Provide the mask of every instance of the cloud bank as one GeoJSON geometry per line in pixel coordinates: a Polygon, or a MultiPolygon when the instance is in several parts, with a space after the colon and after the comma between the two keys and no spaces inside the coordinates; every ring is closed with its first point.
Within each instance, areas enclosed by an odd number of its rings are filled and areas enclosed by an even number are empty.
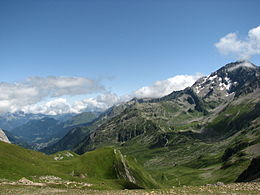
{"type": "Polygon", "coordinates": [[[257,27],[250,30],[249,31],[247,37],[243,40],[239,39],[237,34],[235,33],[230,33],[220,39],[218,43],[215,44],[215,45],[219,52],[225,55],[232,55],[237,57],[241,59],[248,59],[252,57],[254,55],[260,54],[260,26],[257,27]]]}
{"type": "Polygon", "coordinates": [[[165,80],[157,81],[150,86],[143,87],[129,94],[119,96],[116,94],[108,91],[98,82],[87,78],[77,77],[30,77],[23,81],[14,83],[8,83],[4,82],[0,83],[0,113],[22,111],[29,113],[39,113],[53,115],[68,113],[79,113],[85,111],[93,111],[97,110],[101,111],[107,109],[112,106],[129,100],[135,97],[140,98],[158,98],[167,95],[173,91],[180,90],[192,85],[196,80],[202,76],[202,74],[197,74],[195,75],[178,75],[165,80]],[[99,94],[94,97],[78,100],[73,102],[69,101],[72,96],[81,95],[88,95],[91,94],[99,94]]]}
{"type": "Polygon", "coordinates": [[[0,111],[1,113],[9,111],[10,112],[14,112],[21,109],[25,106],[32,105],[40,102],[49,98],[52,98],[64,96],[72,96],[84,94],[90,94],[105,91],[104,87],[96,81],[87,78],[77,77],[57,77],[52,76],[48,77],[30,77],[25,80],[20,82],[12,83],[0,82],[0,111]]]}
{"type": "Polygon", "coordinates": [[[130,100],[131,96],[124,97],[126,96],[119,96],[113,93],[107,92],[103,94],[101,94],[93,98],[86,98],[82,100],[75,101],[71,103],[65,98],[58,98],[48,101],[44,103],[40,103],[32,105],[27,105],[20,109],[26,113],[38,113],[50,115],[54,115],[68,113],[80,113],[84,111],[103,111],[116,104],[117,104],[130,100]]]}
{"type": "Polygon", "coordinates": [[[190,86],[195,83],[195,81],[201,77],[202,77],[202,74],[198,73],[195,75],[178,75],[165,80],[157,81],[150,86],[146,86],[139,89],[134,92],[134,96],[140,98],[157,98],[170,94],[171,92],[181,90],[185,88],[190,86]]]}

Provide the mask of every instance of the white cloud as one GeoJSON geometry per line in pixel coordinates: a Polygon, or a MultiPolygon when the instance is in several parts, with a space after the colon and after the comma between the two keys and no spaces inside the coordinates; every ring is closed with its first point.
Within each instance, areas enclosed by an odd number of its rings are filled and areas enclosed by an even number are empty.
{"type": "Polygon", "coordinates": [[[58,99],[51,100],[45,103],[39,104],[30,105],[24,106],[21,110],[27,113],[39,113],[43,114],[54,115],[68,113],[74,112],[70,105],[65,98],[56,98],[58,99]]]}
{"type": "Polygon", "coordinates": [[[75,102],[72,107],[75,112],[81,112],[86,110],[89,111],[100,110],[104,110],[110,107],[109,105],[114,105],[111,103],[107,104],[101,101],[100,100],[99,102],[97,97],[93,98],[88,98],[78,101],[75,102]]]}
{"type": "Polygon", "coordinates": [[[106,93],[99,95],[94,98],[88,98],[70,103],[64,98],[57,98],[43,103],[39,103],[37,104],[24,106],[21,110],[27,113],[40,113],[44,114],[53,115],[68,113],[79,113],[85,111],[93,111],[100,110],[102,111],[114,105],[124,101],[122,98],[112,93],[106,93]]]}
{"type": "Polygon", "coordinates": [[[108,92],[98,83],[92,80],[86,78],[70,77],[49,77],[45,78],[41,77],[31,77],[22,82],[10,84],[11,83],[0,83],[0,113],[7,112],[23,111],[27,113],[39,113],[53,115],[68,113],[79,113],[84,111],[105,110],[112,106],[129,100],[135,97],[140,98],[150,97],[151,98],[161,97],[167,95],[173,91],[180,90],[192,85],[196,80],[202,76],[202,74],[197,74],[195,75],[178,75],[165,80],[157,81],[152,85],[143,87],[137,90],[132,93],[120,96],[114,93],[108,92]],[[85,94],[89,94],[91,93],[102,93],[95,97],[87,98],[73,102],[69,102],[64,96],[68,96],[67,99],[74,95],[85,94]]]}
{"type": "Polygon", "coordinates": [[[181,90],[192,85],[195,81],[201,77],[202,77],[202,74],[199,73],[195,75],[178,75],[165,80],[157,81],[150,86],[146,86],[139,89],[134,92],[134,96],[140,98],[156,98],[164,96],[170,94],[171,92],[181,90]]]}
{"type": "Polygon", "coordinates": [[[48,77],[31,77],[27,79],[26,80],[23,84],[27,85],[31,85],[41,90],[44,95],[47,95],[53,97],[58,97],[64,95],[73,95],[86,94],[103,91],[105,89],[96,81],[87,78],[79,77],[58,77],[50,76],[48,77]]]}
{"type": "Polygon", "coordinates": [[[72,106],[75,111],[80,112],[86,110],[103,110],[107,109],[112,106],[129,100],[129,98],[126,99],[125,96],[118,96],[117,94],[113,93],[105,93],[98,96],[94,98],[87,98],[80,101],[76,101],[72,106]]]}
{"type": "Polygon", "coordinates": [[[260,54],[260,26],[257,27],[250,30],[249,29],[248,36],[244,39],[246,40],[240,40],[237,35],[236,33],[230,33],[220,39],[218,43],[215,44],[216,48],[220,51],[219,52],[223,54],[228,55],[230,54],[240,58],[241,59],[248,59],[254,55],[260,54]]]}
{"type": "Polygon", "coordinates": [[[65,96],[65,95],[69,96],[73,96],[83,94],[88,94],[100,92],[106,91],[105,90],[102,85],[101,85],[96,81],[87,78],[77,77],[58,77],[51,76],[47,77],[30,77],[25,80],[20,82],[12,83],[0,82],[0,113],[9,111],[10,112],[14,112],[21,109],[26,106],[36,104],[44,100],[51,98],[65,96]]]}

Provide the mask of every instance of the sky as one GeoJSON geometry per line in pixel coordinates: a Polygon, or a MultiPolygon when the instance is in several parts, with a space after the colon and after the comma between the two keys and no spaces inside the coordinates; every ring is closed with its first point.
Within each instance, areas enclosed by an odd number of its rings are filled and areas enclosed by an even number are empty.
{"type": "Polygon", "coordinates": [[[55,114],[70,112],[79,112],[85,109],[106,108],[120,102],[125,101],[133,97],[159,97],[167,94],[174,90],[179,90],[191,85],[202,75],[207,75],[230,62],[242,59],[247,59],[260,66],[260,23],[259,0],[163,0],[51,0],[0,0],[0,113],[13,112],[20,110],[27,112],[55,114]]]}

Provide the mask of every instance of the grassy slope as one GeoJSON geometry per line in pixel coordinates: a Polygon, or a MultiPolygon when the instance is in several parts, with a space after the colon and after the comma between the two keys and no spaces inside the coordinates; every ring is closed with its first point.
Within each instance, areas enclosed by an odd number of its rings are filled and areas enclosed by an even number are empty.
{"type": "Polygon", "coordinates": [[[0,170],[1,174],[0,174],[2,178],[11,179],[18,179],[22,176],[28,176],[35,175],[40,174],[38,175],[49,174],[50,167],[45,165],[49,165],[52,160],[51,158],[41,153],[36,152],[31,150],[27,150],[20,147],[12,144],[8,144],[1,142],[0,143],[0,170]]]}
{"type": "Polygon", "coordinates": [[[95,119],[97,118],[98,114],[93,112],[84,112],[82,113],[77,115],[71,118],[70,120],[66,121],[65,126],[65,127],[70,126],[75,126],[89,123],[95,119]]]}
{"type": "Polygon", "coordinates": [[[63,152],[49,156],[30,150],[24,149],[18,146],[1,142],[0,143],[0,177],[11,180],[17,180],[22,177],[26,177],[30,179],[34,179],[46,175],[54,175],[66,180],[70,180],[88,182],[94,184],[94,188],[103,189],[113,189],[136,188],[156,187],[156,183],[151,178],[143,169],[143,168],[130,158],[125,159],[128,170],[135,179],[137,183],[133,184],[126,179],[118,176],[119,171],[124,176],[124,169],[121,169],[118,165],[122,164],[121,160],[114,152],[114,148],[103,148],[90,152],[84,154],[80,156],[70,152],[74,156],[69,158],[65,158],[62,160],[54,160],[54,156],[64,155],[67,153],[63,152]],[[85,178],[79,177],[84,174],[85,178]]]}

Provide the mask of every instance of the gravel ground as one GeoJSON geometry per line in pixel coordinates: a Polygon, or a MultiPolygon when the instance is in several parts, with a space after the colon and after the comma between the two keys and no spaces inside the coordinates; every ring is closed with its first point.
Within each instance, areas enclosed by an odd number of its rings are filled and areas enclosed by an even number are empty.
{"type": "Polygon", "coordinates": [[[52,194],[57,195],[82,195],[86,194],[86,195],[90,194],[95,195],[141,195],[170,194],[175,195],[179,194],[182,195],[197,194],[201,195],[208,194],[221,194],[221,195],[225,194],[230,195],[251,194],[255,194],[260,195],[260,182],[253,182],[251,183],[239,183],[223,185],[217,185],[197,186],[175,187],[176,188],[161,190],[122,190],[104,191],[85,189],[86,190],[76,189],[62,189],[45,186],[46,187],[40,186],[31,186],[25,185],[27,186],[19,185],[14,186],[12,185],[0,185],[0,195],[12,195],[14,194],[19,195],[48,195],[52,194]]]}

